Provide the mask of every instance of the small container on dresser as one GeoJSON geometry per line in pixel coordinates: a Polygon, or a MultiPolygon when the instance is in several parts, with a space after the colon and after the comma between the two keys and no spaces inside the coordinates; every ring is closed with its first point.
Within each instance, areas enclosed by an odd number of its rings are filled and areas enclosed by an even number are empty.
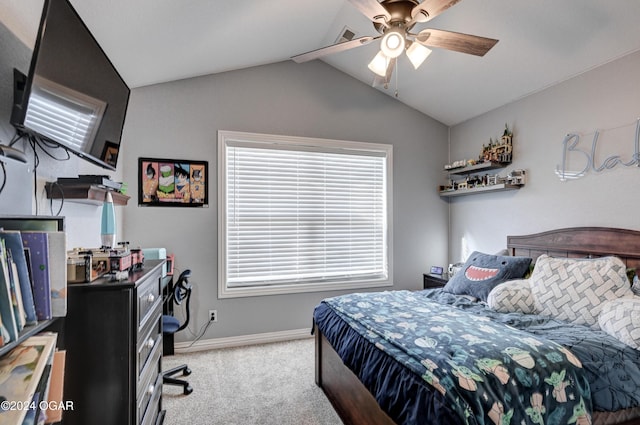
{"type": "Polygon", "coordinates": [[[73,401],[74,409],[65,413],[64,424],[121,425],[138,425],[161,424],[165,418],[162,409],[162,304],[161,279],[163,260],[147,260],[143,269],[129,274],[129,280],[117,282],[102,279],[86,284],[68,285],[68,312],[64,322],[64,345],[67,352],[68,369],[65,378],[65,399],[73,401]]]}
{"type": "Polygon", "coordinates": [[[444,287],[448,281],[449,277],[447,273],[444,273],[440,275],[433,274],[427,273],[423,273],[423,289],[438,288],[444,287]]]}

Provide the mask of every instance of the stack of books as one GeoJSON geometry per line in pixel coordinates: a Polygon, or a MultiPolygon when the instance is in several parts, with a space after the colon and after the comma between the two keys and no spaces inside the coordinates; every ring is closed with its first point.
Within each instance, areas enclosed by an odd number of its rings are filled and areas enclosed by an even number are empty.
{"type": "Polygon", "coordinates": [[[66,240],[64,232],[54,231],[30,231],[0,230],[0,347],[8,343],[16,342],[25,327],[57,317],[66,316],[66,240]]]}

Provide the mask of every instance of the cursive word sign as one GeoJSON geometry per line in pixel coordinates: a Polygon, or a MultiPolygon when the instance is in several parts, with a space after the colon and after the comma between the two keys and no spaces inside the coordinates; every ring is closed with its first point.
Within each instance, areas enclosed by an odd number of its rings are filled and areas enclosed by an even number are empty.
{"type": "Polygon", "coordinates": [[[557,165],[555,172],[561,181],[565,181],[582,177],[589,171],[600,172],[611,169],[619,165],[627,167],[634,166],[640,166],[640,119],[638,119],[635,126],[634,149],[630,159],[626,161],[622,159],[622,155],[612,155],[607,157],[599,163],[596,159],[596,154],[600,131],[596,131],[593,136],[590,150],[581,149],[578,145],[581,139],[580,135],[573,133],[568,134],[564,139],[562,143],[563,149],[561,165],[557,165]],[[570,158],[582,158],[584,164],[583,168],[578,171],[567,171],[567,165],[570,158]]]}

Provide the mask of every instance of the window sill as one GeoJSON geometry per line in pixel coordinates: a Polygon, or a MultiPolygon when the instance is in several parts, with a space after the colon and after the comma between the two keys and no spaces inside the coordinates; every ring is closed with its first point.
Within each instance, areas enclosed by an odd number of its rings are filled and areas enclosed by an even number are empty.
{"type": "Polygon", "coordinates": [[[372,288],[389,287],[393,286],[392,282],[388,280],[382,280],[378,281],[342,282],[292,285],[279,285],[251,287],[227,288],[224,284],[220,284],[218,290],[218,296],[220,299],[225,298],[234,298],[260,296],[280,295],[315,292],[323,292],[343,290],[366,289],[372,288]]]}

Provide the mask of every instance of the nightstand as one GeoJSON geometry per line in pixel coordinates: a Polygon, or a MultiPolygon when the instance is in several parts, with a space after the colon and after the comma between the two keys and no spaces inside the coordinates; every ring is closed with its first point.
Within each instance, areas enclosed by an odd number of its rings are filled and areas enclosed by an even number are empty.
{"type": "Polygon", "coordinates": [[[445,273],[441,275],[437,275],[433,274],[423,273],[423,289],[436,288],[440,288],[444,286],[448,282],[449,278],[448,274],[445,273]]]}

